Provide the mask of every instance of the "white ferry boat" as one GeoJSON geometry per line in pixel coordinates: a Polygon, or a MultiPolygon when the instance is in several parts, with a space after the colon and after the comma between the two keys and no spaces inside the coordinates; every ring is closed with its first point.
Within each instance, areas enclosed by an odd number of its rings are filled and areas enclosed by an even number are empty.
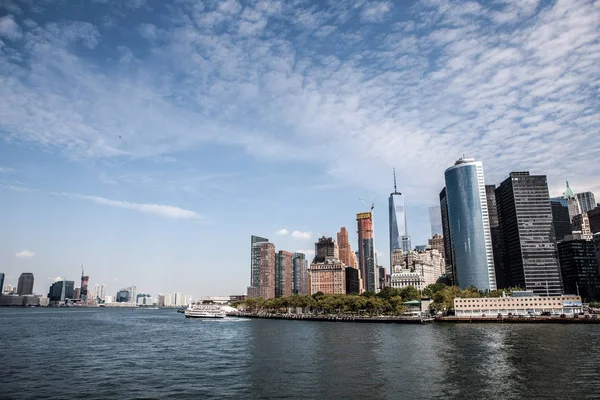
{"type": "Polygon", "coordinates": [[[222,305],[216,304],[190,304],[185,311],[185,318],[224,318],[226,315],[226,311],[222,305]]]}

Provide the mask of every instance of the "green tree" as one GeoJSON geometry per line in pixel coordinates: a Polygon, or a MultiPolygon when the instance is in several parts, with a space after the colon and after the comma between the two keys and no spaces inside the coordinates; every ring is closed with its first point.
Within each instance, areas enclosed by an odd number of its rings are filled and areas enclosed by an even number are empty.
{"type": "Polygon", "coordinates": [[[408,286],[401,289],[399,295],[405,300],[403,301],[420,300],[421,298],[421,294],[418,289],[413,286],[408,286]]]}

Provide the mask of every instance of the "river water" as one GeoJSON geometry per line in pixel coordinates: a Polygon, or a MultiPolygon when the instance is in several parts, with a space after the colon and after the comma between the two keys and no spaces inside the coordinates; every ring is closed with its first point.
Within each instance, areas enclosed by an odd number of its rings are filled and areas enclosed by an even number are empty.
{"type": "Polygon", "coordinates": [[[224,398],[239,399],[277,398],[282,399],[336,399],[341,398],[416,399],[600,399],[600,328],[596,325],[539,325],[457,324],[407,325],[235,319],[209,321],[188,319],[172,310],[128,309],[36,309],[0,309],[0,398],[107,399],[151,398],[196,399],[224,398]]]}

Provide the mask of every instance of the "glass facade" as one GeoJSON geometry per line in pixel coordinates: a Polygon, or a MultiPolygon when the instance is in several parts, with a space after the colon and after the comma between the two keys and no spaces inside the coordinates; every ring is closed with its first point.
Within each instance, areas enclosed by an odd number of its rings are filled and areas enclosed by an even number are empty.
{"type": "Polygon", "coordinates": [[[404,198],[402,194],[396,192],[389,195],[389,223],[390,245],[390,255],[393,250],[402,248],[401,240],[403,236],[407,236],[406,218],[404,198]]]}
{"type": "Polygon", "coordinates": [[[496,287],[491,236],[489,223],[482,163],[467,159],[460,159],[454,166],[447,169],[445,173],[446,193],[446,201],[451,239],[451,249],[453,256],[456,283],[462,288],[473,286],[481,290],[494,290],[496,287]]]}

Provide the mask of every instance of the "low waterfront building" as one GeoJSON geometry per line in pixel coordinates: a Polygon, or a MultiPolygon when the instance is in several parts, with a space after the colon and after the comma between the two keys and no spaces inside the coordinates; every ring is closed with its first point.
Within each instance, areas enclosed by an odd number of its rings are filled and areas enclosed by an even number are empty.
{"type": "Polygon", "coordinates": [[[32,295],[5,295],[0,297],[0,306],[40,306],[40,296],[32,295]]]}
{"type": "Polygon", "coordinates": [[[517,315],[540,314],[543,312],[549,312],[555,314],[567,314],[572,315],[582,311],[582,306],[581,297],[576,295],[546,296],[541,297],[534,295],[529,291],[526,296],[521,296],[516,293],[511,297],[466,298],[455,298],[454,303],[455,315],[458,317],[480,317],[484,315],[488,317],[496,317],[499,313],[506,317],[508,314],[517,315]]]}

